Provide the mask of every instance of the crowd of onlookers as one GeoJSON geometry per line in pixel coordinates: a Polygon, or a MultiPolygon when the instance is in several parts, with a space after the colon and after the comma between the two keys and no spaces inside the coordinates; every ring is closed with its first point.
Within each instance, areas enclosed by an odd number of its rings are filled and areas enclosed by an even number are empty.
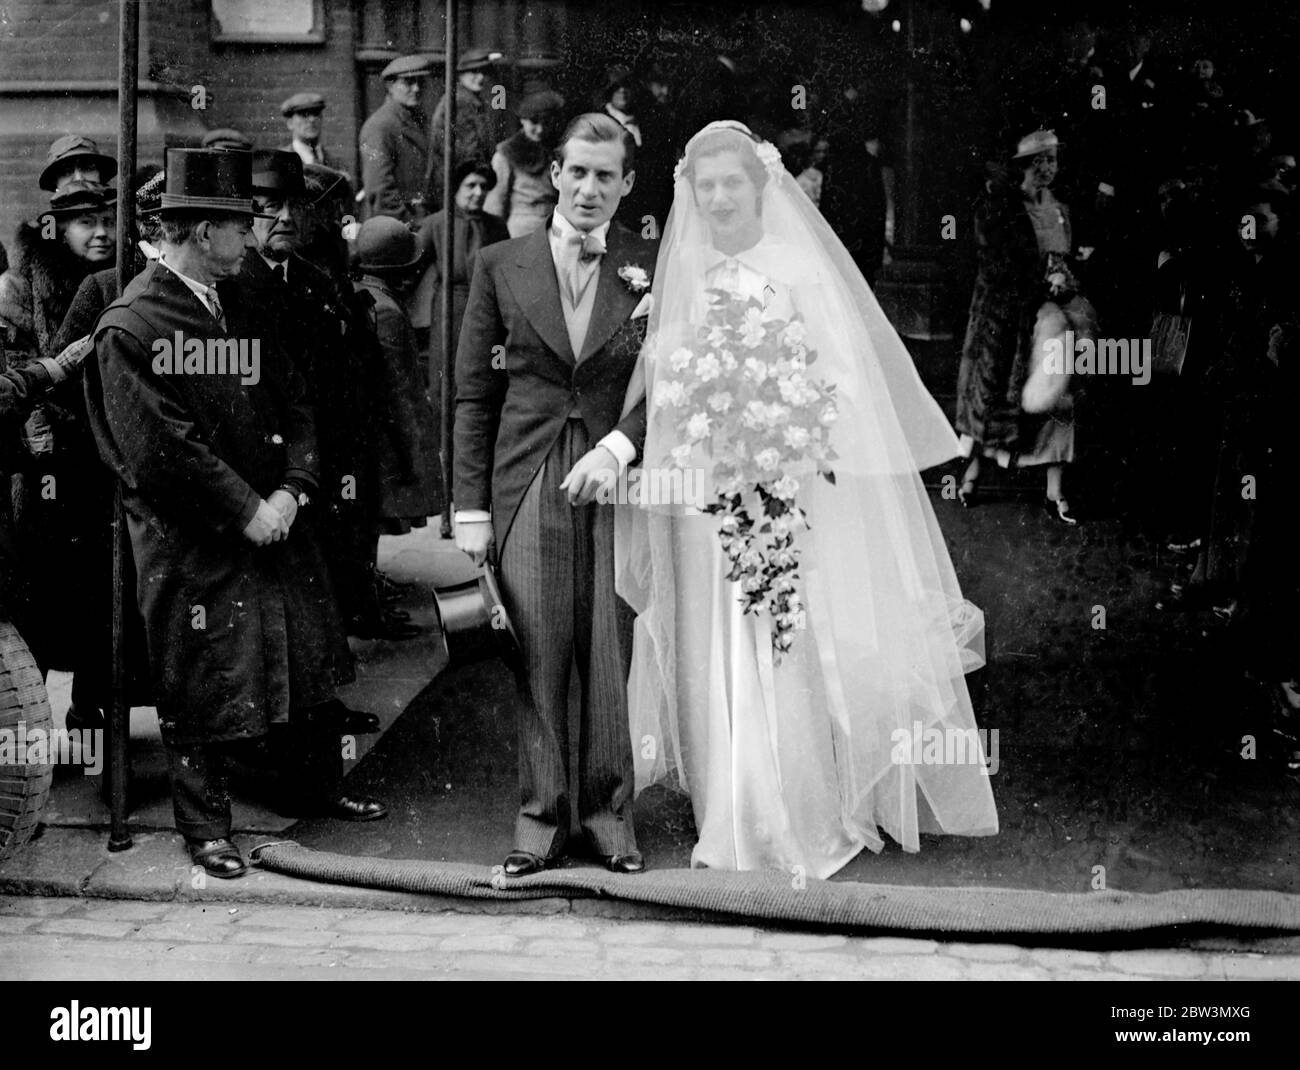
{"type": "MultiPolygon", "coordinates": [[[[1228,622],[1228,641],[1246,674],[1268,686],[1294,744],[1300,699],[1300,558],[1290,545],[1288,478],[1296,471],[1296,444],[1286,416],[1296,393],[1296,284],[1300,279],[1294,209],[1297,174],[1288,113],[1266,94],[1242,96],[1211,54],[1197,51],[1177,60],[1154,54],[1152,35],[1139,27],[1100,34],[1082,20],[1070,28],[1065,52],[1047,57],[1025,78],[1033,90],[1016,110],[1016,137],[1041,127],[1054,134],[1050,152],[990,161],[981,220],[998,220],[997,205],[1010,206],[1020,219],[1042,198],[1041,179],[1050,154],[1050,185],[1072,229],[1064,269],[1095,312],[1096,337],[1151,342],[1151,382],[1137,386],[1131,377],[1075,376],[1075,410],[1064,418],[1080,425],[1080,447],[1114,478],[1118,512],[1156,538],[1180,563],[1157,603],[1163,610],[1212,610],[1228,622]],[[1037,159],[1040,189],[1025,175],[1037,159]]],[[[1020,315],[1020,342],[1032,337],[1050,255],[1028,239],[1031,280],[1020,315]]],[[[985,267],[1016,242],[994,226],[981,236],[981,277],[1009,287],[1008,277],[985,267]]],[[[981,295],[979,283],[966,343],[970,354],[981,295]]]]}
{"type": "MultiPolygon", "coordinates": [[[[963,505],[978,500],[979,460],[1048,465],[1048,515],[1074,524],[1059,472],[1080,450],[1123,453],[1121,500],[1187,563],[1160,599],[1164,609],[1211,608],[1231,621],[1249,669],[1272,685],[1289,710],[1300,708],[1300,557],[1287,546],[1287,475],[1296,449],[1284,415],[1294,390],[1295,148],[1276,133],[1265,102],[1241,97],[1210,55],[1161,58],[1141,28],[1101,34],[1081,20],[1069,28],[1065,50],[1026,63],[1019,99],[1006,106],[1008,140],[990,153],[975,230],[981,269],[966,340],[957,422],[972,459],[961,484],[963,505]],[[1050,304],[1066,323],[1106,338],[1151,339],[1155,364],[1151,384],[1076,379],[1057,412],[1026,414],[1021,403],[1042,309],[1050,304]]],[[[342,614],[353,634],[406,637],[413,631],[392,605],[393,587],[374,568],[376,539],[444,510],[442,287],[452,288],[453,350],[478,248],[543,227],[557,201],[549,166],[565,122],[582,111],[600,110],[624,125],[636,142],[636,184],[619,212],[629,225],[662,227],[673,196],[673,168],[688,136],[712,119],[737,117],[776,143],[791,174],[832,226],[871,284],[889,261],[895,236],[894,175],[884,124],[849,91],[825,109],[796,111],[749,85],[730,59],[720,55],[689,84],[658,67],[610,67],[584,100],[537,73],[502,111],[491,102],[497,53],[475,48],[458,57],[454,141],[443,143],[444,100],[424,110],[435,72],[426,57],[402,57],[383,70],[386,99],[359,131],[359,174],[345,174],[323,131],[324,97],[298,92],[280,106],[289,135],[278,149],[258,148],[236,130],[209,131],[204,147],[251,152],[266,183],[254,191],[281,220],[260,224],[255,271],[297,258],[320,273],[318,298],[334,321],[367,335],[387,375],[363,402],[375,419],[366,427],[338,416],[359,402],[342,387],[353,359],[339,351],[338,390],[315,401],[361,443],[371,470],[401,474],[402,493],[376,490],[364,527],[332,541],[342,614]],[[355,212],[369,225],[370,271],[358,266],[358,235],[341,224],[355,212]],[[441,278],[444,234],[452,243],[452,278],[441,278]],[[452,176],[450,204],[441,203],[447,164],[452,176]],[[401,224],[379,234],[376,218],[401,224]]],[[[0,415],[12,425],[0,445],[14,487],[3,536],[27,567],[11,574],[6,603],[29,607],[29,639],[43,661],[76,669],[75,709],[96,711],[106,703],[106,533],[113,482],[97,459],[75,376],[78,343],[115,293],[107,280],[114,262],[115,162],[84,136],[54,141],[40,182],[50,206],[0,251],[0,360],[6,377],[0,415]],[[42,587],[39,599],[18,592],[22,580],[42,587]]],[[[146,208],[161,195],[165,179],[155,164],[131,177],[146,208]]],[[[156,253],[158,216],[141,214],[139,267],[156,253]]]]}

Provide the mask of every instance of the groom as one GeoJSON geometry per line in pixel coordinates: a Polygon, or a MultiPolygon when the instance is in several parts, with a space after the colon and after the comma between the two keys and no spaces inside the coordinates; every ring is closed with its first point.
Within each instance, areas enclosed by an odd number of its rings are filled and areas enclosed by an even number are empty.
{"type": "Polygon", "coordinates": [[[517,877],[554,865],[563,853],[570,826],[568,699],[571,663],[576,660],[581,688],[577,810],[580,824],[593,849],[611,872],[636,873],[645,869],[633,829],[633,771],[626,696],[631,634],[614,589],[613,509],[594,500],[602,486],[612,484],[644,444],[645,402],[621,417],[625,393],[644,335],[645,294],[619,270],[637,266],[648,280],[654,267],[655,247],[612,220],[621,199],[633,188],[634,141],[624,127],[606,114],[585,114],[569,124],[551,165],[551,179],[559,195],[557,210],[545,229],[479,251],[457,353],[454,470],[457,545],[479,565],[495,542],[504,599],[523,653],[518,721],[521,806],[504,874],[517,877]]]}

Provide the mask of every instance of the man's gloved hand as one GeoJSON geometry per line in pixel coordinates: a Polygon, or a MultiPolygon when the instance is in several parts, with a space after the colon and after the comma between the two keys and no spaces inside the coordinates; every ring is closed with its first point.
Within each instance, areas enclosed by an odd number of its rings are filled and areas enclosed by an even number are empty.
{"type": "Polygon", "coordinates": [[[265,500],[261,500],[254,516],[243,530],[243,535],[257,546],[265,546],[285,538],[288,533],[288,525],[282,513],[265,500]]]}
{"type": "Polygon", "coordinates": [[[492,540],[492,524],[490,520],[478,521],[459,521],[455,522],[455,541],[458,548],[470,556],[476,566],[480,566],[486,560],[492,540]]]}

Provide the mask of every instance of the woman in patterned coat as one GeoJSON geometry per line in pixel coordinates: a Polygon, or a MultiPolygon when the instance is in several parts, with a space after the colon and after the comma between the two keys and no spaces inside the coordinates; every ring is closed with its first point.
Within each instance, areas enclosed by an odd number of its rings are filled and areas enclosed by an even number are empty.
{"type": "Polygon", "coordinates": [[[1057,140],[1050,132],[1040,131],[1021,140],[1008,180],[992,180],[989,195],[975,216],[979,266],[959,371],[956,422],[964,455],[970,458],[957,495],[964,506],[974,504],[983,457],[993,457],[1001,467],[1046,466],[1045,506],[1049,516],[1067,524],[1077,523],[1061,490],[1063,466],[1074,457],[1073,401],[1067,389],[1050,412],[1035,415],[1024,412],[1021,400],[1031,369],[1036,327],[1041,332],[1040,310],[1051,309],[1080,336],[1092,330],[1092,308],[1078,295],[1068,261],[1072,237],[1067,207],[1053,197],[1049,188],[1057,170],[1057,140]]]}

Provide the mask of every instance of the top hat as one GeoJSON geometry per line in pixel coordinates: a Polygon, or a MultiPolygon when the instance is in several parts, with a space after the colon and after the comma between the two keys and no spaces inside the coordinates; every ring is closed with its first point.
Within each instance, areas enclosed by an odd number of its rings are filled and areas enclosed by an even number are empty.
{"type": "Polygon", "coordinates": [[[161,207],[161,194],[165,186],[165,174],[161,168],[139,185],[136,192],[137,215],[151,215],[158,212],[161,207]]]}
{"type": "Polygon", "coordinates": [[[56,216],[74,216],[86,212],[94,212],[116,205],[116,191],[101,184],[82,181],[75,181],[67,184],[64,189],[52,195],[47,213],[56,216]]]}
{"type": "Polygon", "coordinates": [[[503,52],[486,48],[473,48],[462,53],[457,64],[457,73],[467,73],[487,69],[504,58],[503,52]]]}
{"type": "Polygon", "coordinates": [[[319,112],[325,109],[325,99],[321,94],[314,92],[300,92],[291,96],[281,103],[280,108],[282,115],[286,117],[298,112],[319,112]]]}
{"type": "Polygon", "coordinates": [[[394,59],[381,71],[381,77],[386,81],[400,77],[415,78],[428,76],[432,75],[432,62],[429,56],[423,55],[409,55],[394,59]]]}
{"type": "Polygon", "coordinates": [[[508,666],[517,667],[521,656],[518,638],[506,611],[494,570],[489,563],[485,563],[477,577],[463,582],[433,589],[442,642],[448,657],[448,667],[457,667],[499,656],[508,666]]]}
{"type": "Polygon", "coordinates": [[[1040,129],[1019,140],[1013,159],[1017,159],[1034,156],[1041,152],[1047,151],[1059,148],[1061,143],[1053,131],[1040,129]]]}
{"type": "Polygon", "coordinates": [[[73,160],[81,159],[98,167],[102,184],[113,179],[117,172],[116,160],[100,152],[95,141],[82,135],[66,135],[55,140],[47,152],[46,163],[39,177],[39,188],[52,193],[56,188],[54,178],[57,171],[73,160]]]}
{"type": "Polygon", "coordinates": [[[203,148],[208,149],[252,151],[253,147],[252,141],[239,131],[232,128],[220,128],[206,132],[201,142],[203,148]]]}
{"type": "Polygon", "coordinates": [[[281,150],[259,150],[253,154],[252,177],[252,190],[258,193],[275,193],[285,198],[305,196],[306,192],[302,159],[295,153],[281,150]]]}
{"type": "Polygon", "coordinates": [[[160,209],[163,214],[178,211],[213,211],[251,216],[255,214],[252,199],[252,154],[248,152],[208,149],[188,149],[168,148],[166,152],[165,185],[160,197],[160,209]]]}

